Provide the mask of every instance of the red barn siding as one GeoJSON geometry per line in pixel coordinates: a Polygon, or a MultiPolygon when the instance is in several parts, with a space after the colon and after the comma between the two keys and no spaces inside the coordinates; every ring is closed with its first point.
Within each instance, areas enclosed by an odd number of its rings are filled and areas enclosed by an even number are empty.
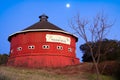
{"type": "Polygon", "coordinates": [[[70,65],[75,65],[79,63],[78,59],[76,58],[71,58],[63,56],[57,56],[43,55],[39,55],[35,56],[24,56],[10,59],[9,62],[12,62],[10,63],[12,64],[9,63],[9,65],[23,67],[37,68],[46,67],[62,67],[70,65]],[[12,63],[13,60],[15,62],[12,63]]]}
{"type": "Polygon", "coordinates": [[[11,49],[10,57],[8,61],[8,65],[15,66],[32,67],[32,68],[49,67],[63,67],[63,66],[79,64],[79,60],[80,59],[76,58],[75,50],[76,52],[75,48],[76,49],[75,45],[76,41],[75,37],[71,36],[71,35],[55,32],[28,32],[26,33],[17,34],[13,36],[12,35],[11,42],[11,46],[10,51],[11,49]],[[71,41],[70,46],[69,44],[65,44],[56,42],[46,42],[46,34],[60,35],[68,37],[72,40],[71,41]],[[48,49],[43,49],[42,46],[44,45],[49,45],[50,48],[48,49]],[[28,49],[28,45],[29,47],[30,45],[34,45],[36,47],[33,49],[28,49]],[[62,50],[58,50],[57,47],[58,46],[62,46],[63,48],[62,50]],[[18,52],[17,48],[20,47],[23,49],[19,51],[18,52]],[[72,50],[72,52],[68,51],[68,48],[71,48],[72,50]]]}

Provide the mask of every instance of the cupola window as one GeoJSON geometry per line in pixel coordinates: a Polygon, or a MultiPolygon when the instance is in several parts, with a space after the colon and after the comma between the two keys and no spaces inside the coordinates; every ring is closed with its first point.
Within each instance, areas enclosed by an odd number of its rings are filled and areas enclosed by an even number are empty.
{"type": "Polygon", "coordinates": [[[40,16],[39,15],[40,21],[47,21],[48,18],[49,17],[44,14],[40,16]]]}

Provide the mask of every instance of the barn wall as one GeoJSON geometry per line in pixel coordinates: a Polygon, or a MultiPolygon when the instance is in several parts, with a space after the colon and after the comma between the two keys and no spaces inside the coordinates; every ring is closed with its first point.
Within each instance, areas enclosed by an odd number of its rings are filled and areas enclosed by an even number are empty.
{"type": "Polygon", "coordinates": [[[11,40],[10,57],[8,61],[8,65],[20,66],[37,67],[35,68],[39,67],[43,67],[41,66],[48,67],[57,67],[61,66],[74,65],[79,63],[79,59],[76,58],[75,49],[76,49],[75,45],[76,41],[75,37],[71,36],[71,35],[55,32],[30,32],[26,33],[23,33],[12,36],[11,40]],[[57,42],[46,42],[46,34],[60,35],[62,36],[69,37],[71,39],[70,44],[66,44],[57,42]],[[43,45],[49,45],[49,49],[43,49],[43,45]],[[61,46],[64,48],[61,50],[57,49],[57,46],[61,46]],[[28,46],[34,46],[34,49],[28,49],[28,46]],[[19,50],[18,49],[19,47],[23,49],[19,50]],[[68,50],[68,48],[71,48],[71,51],[68,50]]]}
{"type": "Polygon", "coordinates": [[[70,65],[74,65],[79,64],[79,59],[75,58],[72,58],[64,56],[56,56],[44,55],[41,55],[37,56],[22,56],[11,58],[9,60],[9,64],[8,65],[19,67],[24,67],[35,68],[50,67],[62,67],[70,65]]]}

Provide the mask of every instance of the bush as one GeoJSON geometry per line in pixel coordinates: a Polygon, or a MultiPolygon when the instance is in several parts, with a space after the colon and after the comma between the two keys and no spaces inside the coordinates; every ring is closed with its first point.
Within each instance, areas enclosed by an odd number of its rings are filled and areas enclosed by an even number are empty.
{"type": "Polygon", "coordinates": [[[117,80],[120,80],[120,75],[119,77],[120,71],[120,63],[116,61],[104,61],[106,62],[101,62],[99,65],[99,67],[101,74],[106,75],[114,76],[117,80]]]}
{"type": "Polygon", "coordinates": [[[0,65],[8,63],[7,62],[8,58],[8,54],[3,54],[1,55],[0,53],[0,65]]]}

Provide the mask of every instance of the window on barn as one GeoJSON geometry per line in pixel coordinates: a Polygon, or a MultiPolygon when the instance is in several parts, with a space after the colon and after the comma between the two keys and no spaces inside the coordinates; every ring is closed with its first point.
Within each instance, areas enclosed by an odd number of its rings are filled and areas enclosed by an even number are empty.
{"type": "Polygon", "coordinates": [[[45,49],[49,49],[51,47],[48,45],[43,45],[42,48],[45,49]]]}
{"type": "Polygon", "coordinates": [[[21,51],[22,49],[22,47],[17,47],[17,51],[21,51]]]}
{"type": "Polygon", "coordinates": [[[35,46],[34,45],[30,45],[29,47],[28,45],[28,49],[35,49],[35,46]]]}
{"type": "Polygon", "coordinates": [[[68,51],[71,52],[72,52],[72,48],[68,48],[68,51]]]}
{"type": "Polygon", "coordinates": [[[57,46],[58,51],[59,50],[63,50],[63,47],[61,46],[57,46]]]}
{"type": "Polygon", "coordinates": [[[13,49],[11,49],[10,53],[13,53],[13,49]]]}

